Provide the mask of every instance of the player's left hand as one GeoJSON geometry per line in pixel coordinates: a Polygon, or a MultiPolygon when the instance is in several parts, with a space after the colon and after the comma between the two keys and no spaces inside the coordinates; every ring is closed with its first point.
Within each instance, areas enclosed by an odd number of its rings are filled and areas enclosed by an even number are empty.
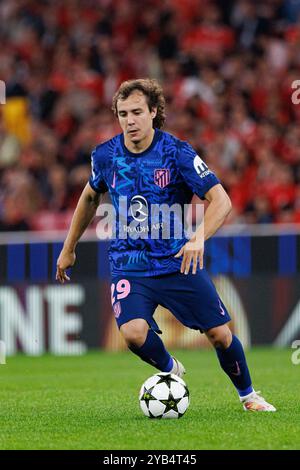
{"type": "Polygon", "coordinates": [[[192,274],[196,274],[197,265],[198,261],[200,269],[203,269],[204,244],[204,240],[195,240],[193,241],[191,240],[185,244],[175,256],[177,258],[183,255],[180,271],[181,273],[188,274],[191,264],[193,260],[193,265],[192,274]]]}

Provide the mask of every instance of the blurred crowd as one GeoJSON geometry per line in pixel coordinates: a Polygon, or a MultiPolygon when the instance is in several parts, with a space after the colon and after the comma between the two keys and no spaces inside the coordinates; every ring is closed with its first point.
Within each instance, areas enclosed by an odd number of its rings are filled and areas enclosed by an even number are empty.
{"type": "Polygon", "coordinates": [[[90,173],[90,153],[93,147],[119,133],[120,129],[110,108],[112,97],[120,83],[125,79],[146,77],[157,78],[163,87],[167,103],[167,118],[165,130],[190,142],[219,177],[231,197],[234,208],[227,223],[300,223],[300,105],[292,102],[292,83],[300,78],[300,0],[72,0],[0,0],[0,79],[6,84],[6,104],[0,104],[0,231],[62,229],[68,227],[73,210],[90,173]]]}

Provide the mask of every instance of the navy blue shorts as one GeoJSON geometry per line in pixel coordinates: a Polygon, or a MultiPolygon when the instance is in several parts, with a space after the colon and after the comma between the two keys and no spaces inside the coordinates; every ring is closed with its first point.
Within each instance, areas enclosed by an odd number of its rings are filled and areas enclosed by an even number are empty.
{"type": "Polygon", "coordinates": [[[205,270],[198,269],[196,274],[190,273],[186,275],[179,272],[151,277],[118,276],[112,278],[111,293],[113,310],[119,328],[123,324],[131,320],[139,318],[145,319],[154,331],[161,332],[153,317],[156,307],[160,305],[166,308],[184,325],[195,330],[206,331],[212,328],[226,323],[231,320],[226,308],[219,297],[215,287],[205,270]]]}

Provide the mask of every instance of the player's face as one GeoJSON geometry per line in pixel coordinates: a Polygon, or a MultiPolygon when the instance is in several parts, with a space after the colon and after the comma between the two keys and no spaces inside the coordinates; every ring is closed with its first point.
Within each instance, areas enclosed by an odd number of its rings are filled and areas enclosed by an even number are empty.
{"type": "Polygon", "coordinates": [[[118,100],[117,105],[119,123],[123,131],[125,137],[125,141],[131,142],[133,144],[137,144],[147,139],[147,137],[153,133],[153,120],[156,115],[156,109],[150,111],[145,95],[141,92],[137,90],[132,92],[126,100],[118,100]]]}

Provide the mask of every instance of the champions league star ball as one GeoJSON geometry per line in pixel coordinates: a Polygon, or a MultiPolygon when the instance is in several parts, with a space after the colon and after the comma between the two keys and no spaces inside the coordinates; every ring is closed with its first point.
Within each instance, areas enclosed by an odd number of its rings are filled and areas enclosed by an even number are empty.
{"type": "Polygon", "coordinates": [[[150,418],[179,418],[183,416],[189,405],[189,391],[185,383],[181,378],[174,374],[161,372],[152,376],[145,381],[140,390],[139,396],[140,406],[145,415],[150,418]]]}

